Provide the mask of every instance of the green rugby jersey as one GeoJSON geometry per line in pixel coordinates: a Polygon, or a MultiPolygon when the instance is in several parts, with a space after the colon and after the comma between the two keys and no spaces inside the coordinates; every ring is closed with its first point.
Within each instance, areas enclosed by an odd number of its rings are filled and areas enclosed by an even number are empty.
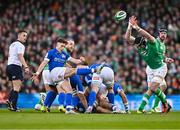
{"type": "Polygon", "coordinates": [[[164,62],[163,61],[165,57],[165,54],[166,48],[163,42],[161,42],[159,38],[156,38],[154,42],[147,41],[146,46],[146,48],[138,48],[138,52],[142,58],[147,64],[150,68],[154,69],[161,68],[159,67],[163,66],[164,62]]]}

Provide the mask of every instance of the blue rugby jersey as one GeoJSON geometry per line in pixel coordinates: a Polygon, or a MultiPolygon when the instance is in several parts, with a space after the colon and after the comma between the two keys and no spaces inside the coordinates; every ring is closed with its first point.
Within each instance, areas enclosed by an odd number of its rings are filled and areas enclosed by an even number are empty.
{"type": "Polygon", "coordinates": [[[50,71],[57,67],[63,67],[65,64],[68,59],[69,61],[70,55],[68,53],[63,50],[60,52],[55,48],[50,50],[49,50],[45,57],[45,60],[49,61],[48,66],[49,64],[49,69],[50,71]]]}

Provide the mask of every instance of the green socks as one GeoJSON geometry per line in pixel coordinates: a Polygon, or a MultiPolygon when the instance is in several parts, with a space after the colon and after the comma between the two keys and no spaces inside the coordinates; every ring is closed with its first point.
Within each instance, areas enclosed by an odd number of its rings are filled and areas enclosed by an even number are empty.
{"type": "Polygon", "coordinates": [[[166,97],[164,93],[158,88],[155,92],[155,94],[162,102],[163,103],[167,102],[166,101],[166,97]]]}
{"type": "Polygon", "coordinates": [[[138,110],[141,111],[145,110],[144,109],[144,108],[148,102],[148,101],[150,97],[148,94],[144,94],[142,101],[138,110]]]}
{"type": "Polygon", "coordinates": [[[155,94],[155,97],[154,104],[152,108],[154,109],[154,108],[158,107],[160,100],[155,94]]]}

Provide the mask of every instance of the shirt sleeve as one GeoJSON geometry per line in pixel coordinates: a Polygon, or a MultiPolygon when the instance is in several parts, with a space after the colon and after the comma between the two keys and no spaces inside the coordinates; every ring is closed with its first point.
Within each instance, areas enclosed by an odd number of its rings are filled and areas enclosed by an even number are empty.
{"type": "Polygon", "coordinates": [[[49,53],[46,53],[44,60],[49,61],[50,61],[50,60],[52,56],[52,52],[50,51],[47,52],[49,53]]]}
{"type": "Polygon", "coordinates": [[[72,58],[70,55],[66,53],[67,62],[68,61],[72,58]]]}
{"type": "Polygon", "coordinates": [[[17,53],[20,54],[24,54],[25,48],[23,45],[19,44],[16,45],[17,49],[17,53]]]}

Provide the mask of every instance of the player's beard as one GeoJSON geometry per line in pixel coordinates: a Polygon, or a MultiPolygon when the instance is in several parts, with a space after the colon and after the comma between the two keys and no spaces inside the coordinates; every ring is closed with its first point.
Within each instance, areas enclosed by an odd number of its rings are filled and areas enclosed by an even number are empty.
{"type": "Polygon", "coordinates": [[[167,38],[165,36],[161,36],[160,39],[162,42],[167,38]]]}

